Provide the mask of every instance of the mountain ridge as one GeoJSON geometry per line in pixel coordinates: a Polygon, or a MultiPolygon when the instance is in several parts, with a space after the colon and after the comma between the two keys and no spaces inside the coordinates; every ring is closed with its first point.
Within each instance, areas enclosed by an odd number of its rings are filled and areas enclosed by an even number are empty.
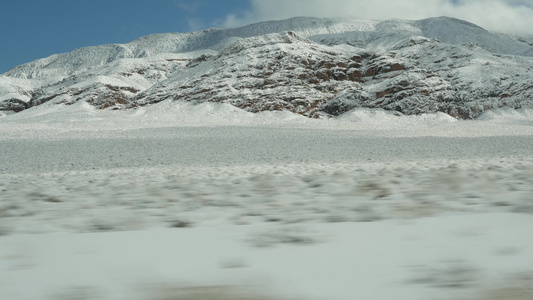
{"type": "Polygon", "coordinates": [[[442,17],[413,21],[396,20],[372,21],[347,18],[337,19],[299,17],[286,20],[262,22],[232,29],[209,29],[198,32],[155,34],[138,38],[126,44],[114,44],[81,48],[62,54],[58,54],[15,67],[0,76],[0,113],[16,112],[48,102],[68,104],[85,101],[99,108],[125,109],[164,101],[226,102],[249,111],[286,110],[312,117],[337,115],[357,107],[381,108],[407,114],[441,111],[458,118],[475,118],[485,110],[502,107],[531,107],[533,58],[533,48],[526,39],[490,32],[472,23],[452,18],[442,17]]]}

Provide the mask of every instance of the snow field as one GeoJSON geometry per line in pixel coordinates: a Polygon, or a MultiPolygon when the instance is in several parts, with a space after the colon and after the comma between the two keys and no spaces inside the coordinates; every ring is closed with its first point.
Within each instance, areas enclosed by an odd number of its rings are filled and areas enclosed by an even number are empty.
{"type": "Polygon", "coordinates": [[[0,238],[0,280],[0,291],[4,299],[207,299],[214,289],[224,289],[215,293],[220,299],[233,292],[250,294],[242,299],[351,299],[355,296],[367,299],[484,299],[530,299],[532,278],[531,218],[527,214],[490,213],[453,215],[404,221],[392,220],[358,223],[327,223],[283,228],[278,225],[260,226],[232,226],[156,229],[132,231],[77,234],[65,233],[9,236],[0,238]],[[243,243],[250,238],[250,232],[260,233],[271,242],[278,237],[276,244],[265,247],[243,243]],[[204,297],[190,295],[190,288],[204,297]],[[308,242],[310,237],[316,242],[308,242]]]}
{"type": "Polygon", "coordinates": [[[353,110],[340,119],[311,120],[282,113],[248,114],[223,105],[173,105],[165,103],[129,112],[98,111],[81,104],[58,108],[44,105],[0,120],[0,299],[70,299],[149,300],[240,299],[245,300],[328,299],[531,299],[533,282],[533,217],[533,191],[532,120],[530,111],[494,111],[479,121],[456,121],[440,114],[401,118],[382,111],[353,110]]]}

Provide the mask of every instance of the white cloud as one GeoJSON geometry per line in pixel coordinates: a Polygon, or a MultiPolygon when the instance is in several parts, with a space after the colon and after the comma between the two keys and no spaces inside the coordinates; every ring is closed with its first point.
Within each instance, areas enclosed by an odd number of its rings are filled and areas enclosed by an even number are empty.
{"type": "Polygon", "coordinates": [[[445,16],[455,17],[469,21],[492,31],[520,33],[533,33],[533,0],[250,0],[251,9],[240,16],[233,15],[227,16],[224,26],[233,27],[260,21],[282,19],[298,16],[331,17],[338,17],[351,16],[363,19],[370,19],[381,20],[394,18],[416,20],[430,17],[445,16]]]}
{"type": "Polygon", "coordinates": [[[198,18],[188,17],[186,20],[189,30],[194,31],[198,31],[204,29],[206,26],[205,22],[198,18]]]}
{"type": "Polygon", "coordinates": [[[186,12],[191,13],[195,12],[200,8],[202,7],[202,3],[198,1],[175,1],[176,5],[182,10],[186,12]]]}

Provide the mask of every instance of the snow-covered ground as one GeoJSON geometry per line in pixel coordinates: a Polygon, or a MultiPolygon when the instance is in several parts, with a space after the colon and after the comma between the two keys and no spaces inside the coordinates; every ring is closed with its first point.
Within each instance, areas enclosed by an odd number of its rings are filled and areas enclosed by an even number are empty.
{"type": "Polygon", "coordinates": [[[82,102],[70,106],[46,104],[0,119],[0,299],[171,299],[175,300],[212,299],[330,299],[533,299],[533,111],[493,111],[474,121],[458,121],[444,114],[402,117],[379,110],[354,110],[335,119],[315,120],[284,112],[248,113],[228,105],[206,103],[199,105],[164,103],[128,111],[97,110],[82,102]]]}

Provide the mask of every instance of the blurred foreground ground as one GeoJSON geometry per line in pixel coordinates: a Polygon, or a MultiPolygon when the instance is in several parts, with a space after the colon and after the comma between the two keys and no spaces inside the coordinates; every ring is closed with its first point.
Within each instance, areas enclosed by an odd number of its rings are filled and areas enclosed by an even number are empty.
{"type": "Polygon", "coordinates": [[[533,121],[529,114],[494,117],[484,121],[453,122],[440,116],[399,119],[384,116],[352,122],[284,120],[266,124],[249,120],[237,126],[226,124],[224,110],[210,113],[215,121],[205,125],[189,121],[188,126],[157,123],[171,117],[118,119],[107,112],[76,110],[60,119],[46,114],[1,118],[0,124],[0,299],[257,299],[533,299],[533,159],[533,121]]]}

